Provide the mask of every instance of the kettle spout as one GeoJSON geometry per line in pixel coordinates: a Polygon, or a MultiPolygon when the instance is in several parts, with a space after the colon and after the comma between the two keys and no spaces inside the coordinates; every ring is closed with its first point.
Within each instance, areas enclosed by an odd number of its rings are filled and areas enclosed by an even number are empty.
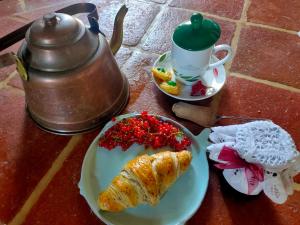
{"type": "Polygon", "coordinates": [[[112,37],[110,43],[110,47],[113,54],[114,54],[118,51],[121,46],[123,38],[123,24],[124,18],[128,10],[128,9],[125,4],[120,8],[120,9],[117,14],[114,23],[114,25],[112,37]]]}

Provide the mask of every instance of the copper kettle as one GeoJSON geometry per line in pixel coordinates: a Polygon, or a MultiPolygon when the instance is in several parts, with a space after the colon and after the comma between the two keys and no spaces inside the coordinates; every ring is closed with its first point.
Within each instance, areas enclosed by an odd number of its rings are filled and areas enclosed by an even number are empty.
{"type": "Polygon", "coordinates": [[[18,71],[22,78],[25,94],[26,108],[32,119],[43,129],[57,134],[72,134],[84,132],[93,129],[109,119],[114,115],[120,112],[126,105],[129,95],[129,89],[127,79],[121,72],[113,56],[120,48],[123,36],[123,20],[128,9],[124,4],[118,12],[115,19],[113,34],[109,45],[98,25],[98,18],[96,6],[90,3],[80,3],[65,8],[54,13],[50,13],[10,34],[0,39],[0,51],[26,36],[17,54],[10,53],[0,56],[0,66],[5,66],[16,62],[18,71]],[[91,26],[86,27],[80,20],[72,16],[70,16],[80,12],[89,12],[88,18],[91,26]]]}

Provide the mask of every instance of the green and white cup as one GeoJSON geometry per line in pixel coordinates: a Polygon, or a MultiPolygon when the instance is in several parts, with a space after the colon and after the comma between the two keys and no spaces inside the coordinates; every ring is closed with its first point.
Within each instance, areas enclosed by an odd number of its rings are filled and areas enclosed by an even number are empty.
{"type": "Polygon", "coordinates": [[[229,45],[225,44],[215,46],[215,44],[219,39],[221,32],[219,25],[212,20],[204,19],[200,13],[194,13],[190,20],[182,23],[175,29],[172,40],[171,60],[176,79],[187,85],[191,85],[200,80],[207,70],[220,66],[231,59],[232,51],[231,47],[229,45]],[[220,60],[214,63],[210,63],[211,56],[217,52],[223,50],[227,51],[226,56],[220,60]]]}

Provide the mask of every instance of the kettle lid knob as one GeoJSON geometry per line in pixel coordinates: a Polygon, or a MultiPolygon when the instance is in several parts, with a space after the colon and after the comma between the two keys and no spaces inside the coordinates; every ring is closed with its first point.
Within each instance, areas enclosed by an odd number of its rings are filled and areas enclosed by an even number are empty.
{"type": "Polygon", "coordinates": [[[43,19],[46,25],[52,25],[52,26],[56,24],[57,24],[58,20],[58,18],[57,18],[55,13],[49,13],[45,15],[44,14],[43,19]]]}

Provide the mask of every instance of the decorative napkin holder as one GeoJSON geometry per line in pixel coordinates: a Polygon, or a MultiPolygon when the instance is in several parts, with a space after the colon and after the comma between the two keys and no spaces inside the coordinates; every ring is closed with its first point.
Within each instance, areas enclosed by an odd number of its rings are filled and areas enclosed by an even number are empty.
{"type": "Polygon", "coordinates": [[[290,135],[283,129],[277,125],[269,121],[256,121],[245,124],[211,128],[212,132],[209,137],[213,143],[207,147],[210,159],[218,163],[214,165],[218,168],[223,169],[223,174],[226,180],[233,188],[242,193],[249,195],[257,195],[262,191],[274,202],[280,204],[284,203],[287,199],[288,195],[292,195],[294,190],[294,185],[293,177],[300,172],[300,155],[296,148],[295,144],[290,135]]]}

